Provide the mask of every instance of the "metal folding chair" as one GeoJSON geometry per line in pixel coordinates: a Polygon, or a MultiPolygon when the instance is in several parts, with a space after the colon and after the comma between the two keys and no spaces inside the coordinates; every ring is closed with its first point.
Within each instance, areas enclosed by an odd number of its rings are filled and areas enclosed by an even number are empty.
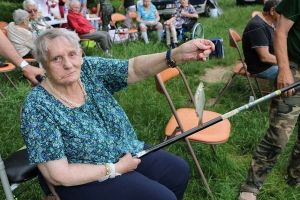
{"type": "MultiPolygon", "coordinates": [[[[171,109],[173,114],[170,119],[167,125],[165,130],[166,140],[193,128],[198,126],[198,118],[195,111],[194,106],[194,97],[189,86],[187,81],[182,71],[177,67],[175,68],[170,68],[156,75],[155,78],[157,91],[165,96],[171,109]],[[174,101],[180,102],[178,94],[174,94],[170,89],[168,91],[165,82],[172,80],[176,76],[180,76],[186,90],[186,100],[181,102],[186,102],[185,105],[175,107],[174,101]]],[[[195,163],[203,181],[209,193],[211,193],[211,191],[195,153],[190,143],[191,142],[196,142],[210,145],[214,153],[216,153],[216,150],[213,145],[225,143],[229,139],[231,126],[229,121],[227,119],[212,126],[187,137],[185,140],[192,157],[195,163]]],[[[203,113],[203,123],[208,121],[221,115],[221,114],[212,111],[204,110],[203,113]]]]}

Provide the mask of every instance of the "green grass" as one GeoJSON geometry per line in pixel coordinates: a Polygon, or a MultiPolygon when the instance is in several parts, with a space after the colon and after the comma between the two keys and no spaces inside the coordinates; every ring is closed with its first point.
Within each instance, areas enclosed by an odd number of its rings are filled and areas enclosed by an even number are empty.
{"type": "MultiPolygon", "coordinates": [[[[239,187],[245,180],[252,154],[263,135],[268,125],[268,110],[269,102],[261,103],[262,113],[253,108],[229,118],[232,127],[230,139],[225,143],[216,147],[218,154],[215,156],[208,145],[192,143],[194,149],[215,198],[219,200],[228,200],[237,199],[239,187]]],[[[156,92],[154,78],[150,77],[144,81],[129,86],[127,90],[118,92],[115,96],[126,112],[140,139],[151,145],[159,144],[164,139],[164,130],[171,113],[164,96],[156,92]]],[[[262,5],[256,5],[237,7],[234,0],[223,0],[218,2],[225,13],[217,18],[206,18],[201,16],[199,20],[203,25],[205,30],[205,38],[220,37],[224,38],[225,54],[225,59],[213,59],[206,62],[190,62],[180,66],[186,76],[193,92],[200,82],[199,77],[205,74],[205,69],[220,66],[234,65],[238,60],[237,51],[228,45],[228,28],[234,28],[241,34],[253,11],[262,9],[262,5]]],[[[0,151],[2,158],[5,158],[24,145],[20,132],[19,119],[19,109],[24,99],[31,89],[27,81],[21,77],[21,71],[15,70],[9,74],[19,89],[15,89],[1,76],[1,84],[0,91],[5,95],[6,99],[0,98],[0,151]]],[[[289,187],[283,179],[285,175],[290,152],[295,139],[294,135],[279,160],[266,182],[258,197],[258,200],[272,199],[289,200],[300,198],[299,190],[289,187]]],[[[167,150],[185,159],[191,167],[191,176],[184,200],[212,199],[207,192],[188,150],[185,142],[178,142],[169,146],[167,150]]],[[[223,114],[246,103],[251,92],[244,78],[239,76],[218,104],[213,107],[207,105],[206,109],[218,112],[223,114]]],[[[142,40],[135,42],[113,45],[111,52],[116,58],[125,59],[140,55],[166,51],[163,43],[156,43],[156,33],[154,32],[149,35],[150,44],[146,46],[142,40]]],[[[224,79],[217,83],[205,83],[206,101],[217,97],[224,84],[224,79]]],[[[32,188],[20,196],[17,200],[39,200],[45,197],[36,183],[32,188]]],[[[170,85],[176,95],[183,95],[180,81],[170,85]]],[[[95,48],[90,48],[87,55],[103,56],[103,52],[95,48]]],[[[5,199],[1,186],[0,191],[0,199],[5,199]]],[[[117,7],[121,0],[112,2],[117,7]]],[[[226,77],[231,76],[230,72],[226,77]]],[[[5,5],[10,4],[5,1],[5,5]]]]}

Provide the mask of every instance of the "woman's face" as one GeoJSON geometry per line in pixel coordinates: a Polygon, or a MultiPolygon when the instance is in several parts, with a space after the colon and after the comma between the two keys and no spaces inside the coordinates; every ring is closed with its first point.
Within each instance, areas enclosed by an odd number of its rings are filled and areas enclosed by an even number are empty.
{"type": "Polygon", "coordinates": [[[48,60],[46,70],[48,76],[51,80],[53,84],[66,85],[71,84],[78,81],[80,77],[81,64],[83,63],[82,54],[82,50],[72,46],[63,41],[59,39],[48,43],[48,60]]]}
{"type": "Polygon", "coordinates": [[[38,18],[37,12],[37,8],[36,5],[28,5],[26,8],[26,9],[29,14],[29,18],[32,20],[37,20],[38,18]]]}
{"type": "Polygon", "coordinates": [[[182,7],[186,7],[188,4],[188,0],[180,0],[180,3],[182,7]]]}
{"type": "Polygon", "coordinates": [[[151,2],[150,0],[143,0],[143,3],[144,7],[149,7],[151,2]]]}
{"type": "Polygon", "coordinates": [[[78,3],[74,3],[71,8],[71,10],[75,13],[79,13],[80,11],[80,4],[78,3]]]}

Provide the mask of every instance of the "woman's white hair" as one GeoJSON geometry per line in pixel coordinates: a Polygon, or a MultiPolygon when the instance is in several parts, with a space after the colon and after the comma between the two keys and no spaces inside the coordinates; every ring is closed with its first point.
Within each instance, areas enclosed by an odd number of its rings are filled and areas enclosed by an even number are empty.
{"type": "Polygon", "coordinates": [[[37,3],[33,0],[26,0],[23,2],[23,6],[24,10],[27,10],[27,6],[32,5],[38,6],[37,5],[37,3]]]}
{"type": "Polygon", "coordinates": [[[24,21],[29,20],[29,13],[27,11],[20,9],[16,10],[13,13],[13,19],[16,25],[21,25],[24,21]]]}
{"type": "Polygon", "coordinates": [[[71,8],[74,7],[72,6],[76,4],[80,5],[80,1],[78,0],[73,0],[69,3],[69,7],[71,8]]]}
{"type": "Polygon", "coordinates": [[[80,39],[77,34],[73,31],[70,31],[64,28],[53,28],[47,30],[37,37],[35,41],[35,48],[34,48],[32,53],[37,62],[41,63],[44,68],[47,69],[47,62],[49,61],[49,57],[48,48],[50,42],[57,42],[76,47],[79,53],[80,48],[80,44],[79,43],[80,39]]]}

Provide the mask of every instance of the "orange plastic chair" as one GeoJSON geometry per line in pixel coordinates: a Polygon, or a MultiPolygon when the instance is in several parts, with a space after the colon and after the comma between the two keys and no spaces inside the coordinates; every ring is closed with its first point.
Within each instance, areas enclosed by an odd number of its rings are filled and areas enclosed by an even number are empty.
{"type": "MultiPolygon", "coordinates": [[[[251,89],[254,99],[257,99],[256,95],[251,82],[250,77],[252,77],[254,78],[259,91],[262,97],[263,95],[263,94],[260,86],[257,79],[260,78],[253,75],[251,75],[247,70],[247,66],[245,62],[244,63],[244,58],[240,49],[238,43],[242,41],[242,38],[240,34],[235,30],[231,28],[229,30],[229,42],[230,46],[237,49],[241,62],[236,65],[233,70],[233,75],[229,80],[222,90],[220,94],[213,105],[217,104],[226,91],[236,78],[239,75],[245,76],[251,89]]],[[[257,107],[260,112],[261,112],[261,110],[259,104],[257,104],[257,107]]]]}
{"type": "Polygon", "coordinates": [[[0,21],[0,29],[2,29],[8,25],[8,23],[4,21],[0,21]]]}
{"type": "MultiPolygon", "coordinates": [[[[115,35],[128,34],[129,34],[129,36],[135,33],[138,33],[138,29],[131,28],[127,30],[121,31],[116,28],[118,27],[115,27],[115,32],[113,40],[113,43],[115,39],[115,35]]],[[[115,22],[117,22],[124,21],[126,18],[126,16],[122,14],[118,13],[113,13],[111,16],[111,20],[115,22]]]]}
{"type": "MultiPolygon", "coordinates": [[[[178,67],[167,69],[160,73],[155,76],[156,85],[157,91],[165,96],[171,109],[173,114],[170,119],[167,125],[165,130],[166,140],[193,128],[198,126],[198,118],[195,111],[194,106],[194,97],[189,86],[187,81],[182,71],[178,67]],[[181,79],[185,87],[186,91],[186,101],[185,105],[175,107],[175,106],[172,100],[176,98],[176,102],[183,102],[178,100],[178,95],[167,89],[165,82],[172,80],[173,78],[178,76],[182,78],[181,79]]],[[[194,151],[190,143],[191,142],[196,142],[204,144],[209,144],[216,154],[216,151],[213,145],[225,143],[229,139],[231,126],[229,121],[227,119],[223,121],[187,137],[185,141],[188,147],[192,157],[196,165],[202,179],[209,193],[212,193],[194,151]]],[[[212,111],[204,110],[203,113],[203,123],[220,116],[221,114],[212,111]]]]}

